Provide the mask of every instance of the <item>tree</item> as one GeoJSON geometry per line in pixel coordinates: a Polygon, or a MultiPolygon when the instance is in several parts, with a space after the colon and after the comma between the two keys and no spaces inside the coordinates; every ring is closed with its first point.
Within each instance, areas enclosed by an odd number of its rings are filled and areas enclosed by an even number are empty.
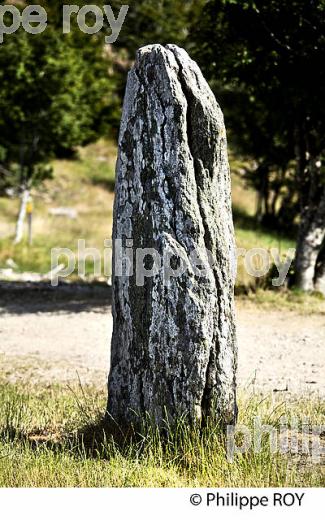
{"type": "Polygon", "coordinates": [[[66,153],[77,146],[91,142],[103,133],[108,133],[111,123],[116,117],[119,100],[115,93],[115,81],[108,73],[109,62],[103,50],[103,43],[100,36],[86,39],[76,31],[68,35],[62,35],[62,27],[54,18],[45,31],[38,35],[29,34],[21,29],[14,34],[7,36],[4,43],[0,46],[0,81],[1,85],[0,102],[0,182],[3,188],[11,186],[22,193],[22,202],[16,230],[16,242],[20,241],[22,234],[22,226],[29,189],[52,174],[49,164],[53,157],[66,153]]]}
{"type": "MultiPolygon", "coordinates": [[[[190,51],[194,48],[191,33],[196,23],[200,23],[200,15],[207,0],[133,0],[128,3],[130,6],[127,16],[118,39],[114,46],[120,48],[127,49],[130,59],[134,58],[136,50],[142,46],[155,43],[164,44],[174,43],[183,47],[190,51]]],[[[110,3],[118,9],[121,2],[114,0],[110,3]]]]}
{"type": "Polygon", "coordinates": [[[325,295],[325,242],[324,240],[322,247],[322,248],[318,256],[316,268],[315,279],[315,290],[325,295]]]}
{"type": "MultiPolygon", "coordinates": [[[[258,111],[255,115],[264,114],[265,124],[260,125],[257,119],[253,128],[260,128],[265,144],[262,148],[265,162],[272,164],[278,149],[282,151],[275,164],[282,167],[292,161],[296,164],[294,181],[299,200],[299,216],[300,220],[295,267],[296,273],[296,285],[304,290],[313,290],[318,256],[325,236],[324,174],[325,136],[325,107],[319,100],[324,99],[325,91],[325,33],[325,0],[291,0],[287,3],[281,0],[261,1],[214,0],[207,3],[204,15],[204,22],[196,36],[198,59],[209,77],[224,85],[231,93],[241,91],[247,104],[258,106],[258,111]]],[[[236,131],[235,121],[243,121],[242,105],[232,104],[232,129],[236,131]]],[[[258,145],[260,141],[247,124],[247,132],[242,142],[245,147],[245,137],[258,145]]]]}

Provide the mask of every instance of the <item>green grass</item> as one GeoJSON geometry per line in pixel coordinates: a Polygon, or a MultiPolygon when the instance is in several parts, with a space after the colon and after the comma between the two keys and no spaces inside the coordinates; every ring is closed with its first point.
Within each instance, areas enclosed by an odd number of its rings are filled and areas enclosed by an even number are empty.
{"type": "MultiPolygon", "coordinates": [[[[8,260],[12,259],[17,265],[17,272],[32,271],[44,274],[51,270],[51,250],[56,247],[69,248],[76,254],[78,239],[83,238],[86,242],[86,247],[95,247],[100,251],[103,259],[104,240],[111,237],[113,204],[114,171],[116,148],[114,143],[103,140],[79,150],[77,160],[58,160],[53,163],[53,179],[46,181],[38,190],[34,190],[33,245],[29,247],[25,239],[20,245],[14,245],[12,240],[18,208],[17,199],[0,198],[0,269],[6,267],[8,260]],[[73,220],[63,217],[54,217],[49,214],[50,208],[65,206],[74,208],[78,214],[77,219],[73,220]]],[[[254,248],[278,248],[281,256],[285,256],[289,248],[293,248],[295,244],[293,240],[276,232],[264,229],[257,225],[254,216],[256,201],[256,193],[252,188],[248,188],[242,173],[248,164],[230,152],[230,161],[232,174],[232,196],[237,247],[248,250],[254,248]]],[[[247,273],[244,264],[244,260],[241,255],[238,259],[238,267],[236,285],[238,294],[244,294],[245,301],[249,300],[261,305],[268,307],[271,302],[275,306],[283,305],[289,309],[298,310],[314,309],[318,312],[324,312],[325,301],[312,296],[292,295],[278,291],[267,291],[271,287],[271,277],[254,278],[247,273]]],[[[93,262],[89,260],[86,264],[86,275],[91,277],[93,270],[93,262]]],[[[77,266],[70,278],[77,279],[77,266]]],[[[63,264],[66,259],[62,257],[63,264]]]]}
{"type": "MultiPolygon", "coordinates": [[[[114,183],[115,146],[110,143],[103,141],[99,142],[79,151],[79,159],[71,160],[58,160],[53,163],[53,179],[47,181],[38,189],[33,192],[34,205],[33,226],[33,243],[31,247],[27,244],[26,238],[20,245],[13,245],[13,238],[16,218],[18,211],[18,203],[17,199],[0,198],[0,268],[4,268],[8,259],[13,259],[17,265],[17,272],[30,271],[48,273],[51,267],[51,249],[55,247],[68,248],[76,253],[78,239],[86,239],[86,247],[95,247],[103,253],[105,239],[111,237],[113,200],[112,188],[114,183]],[[70,207],[75,209],[79,215],[74,220],[64,217],[50,216],[49,209],[58,207],[70,207]]],[[[87,270],[91,272],[93,266],[89,265],[87,270]]]]}
{"type": "MultiPolygon", "coordinates": [[[[56,160],[53,164],[53,179],[47,181],[33,192],[34,204],[33,229],[33,245],[29,247],[26,240],[17,246],[13,245],[13,238],[19,203],[17,199],[0,198],[0,268],[6,267],[7,259],[13,259],[18,266],[18,271],[33,271],[43,273],[49,272],[51,265],[51,248],[56,247],[69,248],[76,252],[78,238],[85,238],[88,247],[95,247],[102,251],[104,239],[111,236],[116,145],[103,139],[99,142],[79,150],[77,159],[68,160],[56,160]],[[71,220],[65,217],[54,217],[49,214],[50,208],[61,207],[73,207],[78,213],[77,219],[71,220]]],[[[245,164],[231,156],[230,158],[234,172],[233,179],[233,200],[236,230],[237,246],[249,249],[253,247],[277,247],[280,241],[284,250],[293,245],[291,241],[280,239],[276,236],[257,228],[253,218],[255,203],[255,191],[247,188],[240,173],[245,164]]],[[[247,284],[251,281],[239,265],[239,283],[247,284]]]]}
{"type": "MultiPolygon", "coordinates": [[[[14,385],[3,382],[0,386],[0,487],[99,487],[103,486],[131,487],[228,486],[324,486],[324,467],[320,464],[310,464],[305,457],[270,454],[268,437],[263,438],[261,453],[236,454],[232,464],[227,458],[224,440],[218,428],[211,426],[201,434],[198,429],[188,429],[182,421],[165,438],[147,424],[143,429],[142,435],[124,440],[120,435],[118,442],[102,428],[101,421],[105,407],[105,393],[95,388],[68,388],[59,385],[46,387],[19,384],[14,385]]],[[[239,398],[239,423],[250,425],[257,414],[262,421],[277,427],[282,416],[308,417],[312,424],[324,423],[325,404],[320,399],[313,397],[285,402],[271,395],[263,397],[246,393],[239,398]]]]}
{"type": "Polygon", "coordinates": [[[242,293],[236,296],[237,306],[245,306],[246,310],[250,306],[255,309],[258,308],[266,311],[271,310],[282,310],[293,311],[305,316],[313,314],[320,314],[325,315],[325,297],[319,293],[305,293],[296,289],[288,290],[283,290],[279,289],[269,290],[261,289],[257,288],[256,290],[247,292],[247,294],[242,293]]]}

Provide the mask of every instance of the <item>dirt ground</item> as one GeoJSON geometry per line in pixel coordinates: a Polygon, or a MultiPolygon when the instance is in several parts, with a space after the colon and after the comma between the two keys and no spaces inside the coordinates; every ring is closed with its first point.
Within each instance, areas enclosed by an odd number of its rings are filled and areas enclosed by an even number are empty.
{"type": "MultiPolygon", "coordinates": [[[[70,297],[68,293],[64,299],[51,298],[46,291],[38,291],[36,299],[33,292],[2,291],[0,299],[0,371],[7,381],[25,380],[50,384],[57,382],[72,382],[80,379],[83,384],[92,383],[102,386],[106,384],[107,374],[109,367],[109,350],[112,322],[110,307],[110,295],[106,289],[106,293],[95,297],[85,292],[75,298],[70,297]]],[[[238,382],[240,386],[253,390],[266,392],[271,391],[295,394],[314,392],[325,397],[325,316],[316,314],[304,316],[288,311],[264,311],[257,308],[249,308],[239,305],[237,311],[239,356],[238,382]]]]}

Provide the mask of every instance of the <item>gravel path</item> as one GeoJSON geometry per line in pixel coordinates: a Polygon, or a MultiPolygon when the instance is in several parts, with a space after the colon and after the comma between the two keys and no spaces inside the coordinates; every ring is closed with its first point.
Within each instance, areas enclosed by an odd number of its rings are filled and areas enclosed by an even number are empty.
{"type": "MultiPolygon", "coordinates": [[[[26,308],[15,311],[4,309],[0,316],[0,372],[9,381],[25,379],[50,383],[57,381],[76,381],[79,376],[83,383],[92,383],[105,386],[109,364],[109,346],[112,327],[112,320],[109,306],[102,306],[91,310],[75,307],[71,310],[60,311],[57,307],[50,312],[40,312],[36,309],[32,312],[26,312],[26,308]]],[[[325,318],[321,315],[301,316],[292,312],[267,311],[239,308],[237,312],[238,317],[239,369],[238,377],[240,386],[263,391],[277,391],[293,393],[300,393],[314,391],[325,397],[324,369],[325,365],[325,318]]]]}
{"type": "Polygon", "coordinates": [[[259,389],[277,391],[288,391],[294,393],[301,393],[314,391],[325,397],[325,317],[321,315],[302,316],[289,311],[262,311],[254,310],[246,311],[242,309],[238,313],[239,372],[239,381],[242,386],[252,385],[259,389]]]}

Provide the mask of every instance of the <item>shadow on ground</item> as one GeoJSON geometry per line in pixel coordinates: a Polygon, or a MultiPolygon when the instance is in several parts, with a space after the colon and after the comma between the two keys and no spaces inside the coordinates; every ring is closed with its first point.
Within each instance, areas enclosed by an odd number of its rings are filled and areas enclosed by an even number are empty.
{"type": "Polygon", "coordinates": [[[0,314],[23,314],[49,312],[57,312],[61,311],[72,312],[94,311],[98,310],[102,311],[104,307],[110,306],[112,294],[111,287],[104,283],[60,283],[57,287],[53,287],[50,283],[40,282],[10,282],[0,281],[0,314]]]}
{"type": "MultiPolygon", "coordinates": [[[[9,424],[0,430],[0,442],[4,445],[10,445],[15,443],[32,450],[38,452],[40,448],[57,453],[66,453],[82,459],[88,458],[89,459],[109,459],[118,450],[123,456],[127,456],[131,444],[136,445],[140,451],[145,444],[146,437],[141,433],[136,431],[130,426],[122,430],[115,421],[111,421],[104,415],[95,421],[91,421],[83,427],[74,432],[68,433],[54,433],[45,429],[36,428],[27,433],[20,429],[9,424]]],[[[162,434],[161,439],[167,440],[168,436],[162,434]]]]}

